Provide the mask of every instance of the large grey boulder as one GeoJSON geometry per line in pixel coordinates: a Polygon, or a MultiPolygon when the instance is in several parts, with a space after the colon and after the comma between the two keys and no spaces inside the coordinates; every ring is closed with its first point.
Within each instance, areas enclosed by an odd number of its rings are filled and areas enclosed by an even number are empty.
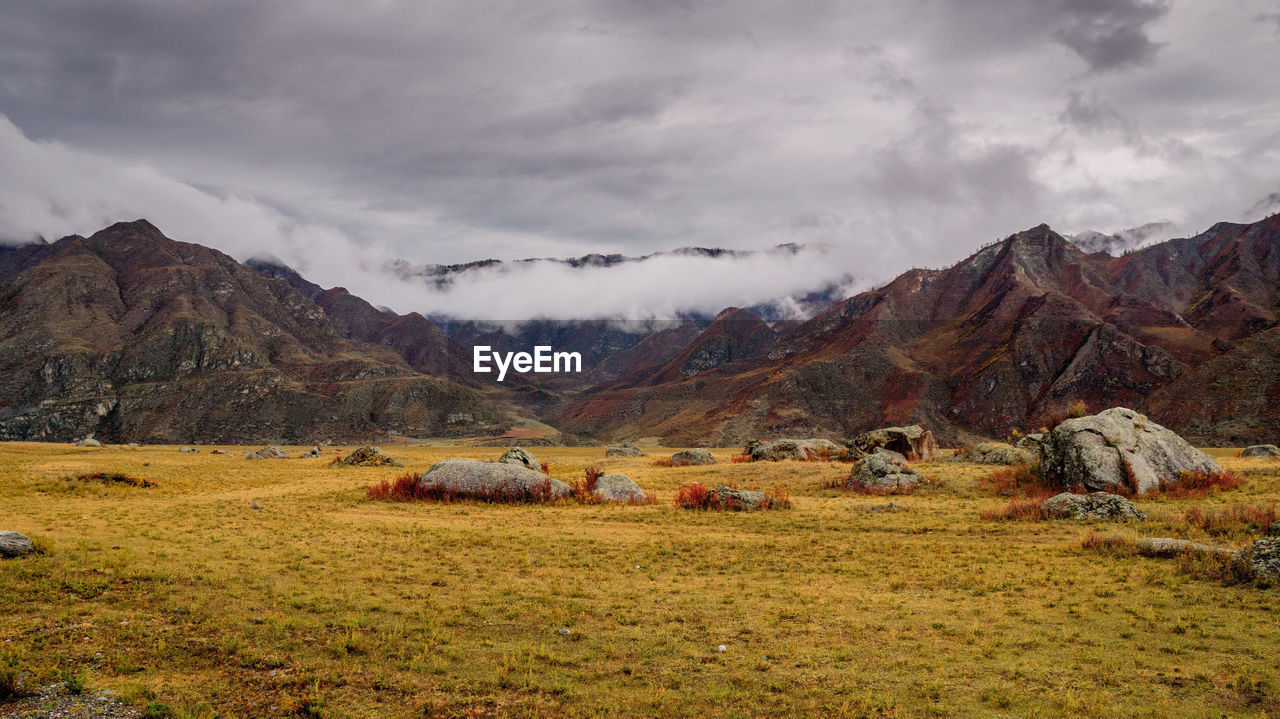
{"type": "Polygon", "coordinates": [[[708,450],[704,448],[693,448],[677,452],[672,455],[671,460],[673,466],[709,465],[717,463],[714,455],[708,450]]]}
{"type": "Polygon", "coordinates": [[[29,538],[17,532],[9,531],[0,531],[0,558],[15,558],[34,553],[37,549],[29,538]]]}
{"type": "Polygon", "coordinates": [[[1030,452],[1020,449],[1008,444],[993,442],[983,442],[965,450],[955,457],[959,461],[988,465],[1005,465],[1009,466],[1034,463],[1039,458],[1030,452]]]}
{"type": "Polygon", "coordinates": [[[1241,455],[1243,457],[1280,457],[1280,448],[1272,444],[1264,444],[1260,445],[1254,445],[1246,448],[1241,455]]]}
{"type": "Polygon", "coordinates": [[[384,466],[403,467],[400,462],[384,454],[380,448],[372,445],[365,445],[355,449],[349,454],[331,463],[332,465],[341,466],[376,467],[384,466]]]}
{"type": "Polygon", "coordinates": [[[1171,538],[1145,537],[1137,540],[1135,546],[1138,552],[1145,556],[1163,558],[1171,558],[1186,554],[1207,554],[1228,557],[1235,557],[1237,552],[1229,548],[1212,546],[1183,539],[1171,538]]]}
{"type": "Polygon", "coordinates": [[[919,462],[929,462],[939,454],[938,446],[931,432],[917,424],[903,427],[887,427],[863,433],[851,440],[850,447],[863,453],[872,453],[878,446],[898,452],[906,457],[908,461],[919,462]]]}
{"type": "Polygon", "coordinates": [[[469,459],[453,458],[440,461],[418,479],[419,487],[425,489],[439,489],[454,493],[463,498],[469,497],[533,502],[566,497],[572,492],[568,484],[513,462],[487,462],[469,459]]]}
{"type": "Polygon", "coordinates": [[[1106,492],[1094,492],[1086,495],[1063,493],[1045,500],[1043,505],[1049,516],[1079,520],[1132,520],[1143,521],[1148,517],[1130,501],[1124,497],[1106,492]]]}
{"type": "Polygon", "coordinates": [[[100,441],[92,437],[86,437],[76,442],[76,446],[85,447],[100,447],[101,445],[100,441]]]}
{"type": "Polygon", "coordinates": [[[748,445],[746,454],[750,455],[753,461],[780,461],[784,460],[811,461],[823,459],[839,458],[845,454],[845,449],[827,439],[815,438],[811,439],[779,439],[761,442],[754,442],[748,445]]]}
{"type": "Polygon", "coordinates": [[[774,508],[777,502],[760,491],[745,490],[722,486],[711,491],[715,498],[715,502],[720,508],[738,511],[749,511],[774,508]]]}
{"type": "Polygon", "coordinates": [[[1045,438],[1042,465],[1046,479],[1057,486],[1070,487],[1078,484],[1091,491],[1103,491],[1127,487],[1139,493],[1145,493],[1157,489],[1161,482],[1175,481],[1181,472],[1219,473],[1221,469],[1214,460],[1171,431],[1155,423],[1145,416],[1130,409],[1117,407],[1095,415],[1069,419],[1052,429],[1045,438]]]}
{"type": "Polygon", "coordinates": [[[606,452],[606,457],[640,457],[645,456],[644,450],[629,442],[624,442],[608,448],[606,452]]]}
{"type": "Polygon", "coordinates": [[[593,495],[606,502],[642,502],[647,499],[646,495],[637,484],[626,475],[618,472],[601,476],[596,479],[593,491],[593,495]]]}
{"type": "Polygon", "coordinates": [[[279,447],[274,445],[267,446],[253,453],[246,453],[245,459],[249,460],[268,459],[286,459],[290,456],[279,447]]]}
{"type": "Polygon", "coordinates": [[[845,484],[846,488],[857,490],[863,489],[891,491],[908,490],[922,482],[922,475],[908,466],[906,461],[890,452],[875,452],[856,462],[845,484]]]}
{"type": "Polygon", "coordinates": [[[1237,565],[1243,574],[1262,581],[1271,582],[1280,582],[1280,537],[1258,539],[1250,545],[1241,550],[1237,557],[1237,565]]]}
{"type": "Polygon", "coordinates": [[[499,462],[519,465],[531,470],[540,471],[541,465],[534,455],[528,450],[521,447],[515,447],[508,450],[500,457],[499,462]]]}

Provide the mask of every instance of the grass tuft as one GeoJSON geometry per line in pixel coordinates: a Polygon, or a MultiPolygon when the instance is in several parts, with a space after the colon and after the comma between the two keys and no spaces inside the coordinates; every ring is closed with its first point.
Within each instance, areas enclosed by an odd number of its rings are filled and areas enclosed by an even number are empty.
{"type": "Polygon", "coordinates": [[[101,472],[85,473],[76,476],[74,480],[85,482],[100,482],[106,484],[120,484],[132,487],[149,488],[158,486],[155,482],[131,475],[114,472],[101,472]]]}

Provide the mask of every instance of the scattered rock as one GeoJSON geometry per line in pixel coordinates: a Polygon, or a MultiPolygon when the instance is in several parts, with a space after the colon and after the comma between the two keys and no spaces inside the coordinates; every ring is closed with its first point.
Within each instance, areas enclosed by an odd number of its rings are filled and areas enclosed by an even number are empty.
{"type": "Polygon", "coordinates": [[[32,541],[24,535],[14,531],[0,531],[0,558],[14,558],[34,553],[36,549],[32,541]]]}
{"type": "Polygon", "coordinates": [[[226,451],[221,449],[214,449],[210,451],[210,455],[225,455],[230,454],[226,451]]]}
{"type": "Polygon", "coordinates": [[[257,501],[253,501],[250,506],[252,510],[260,510],[263,508],[261,504],[260,505],[257,501]]]}
{"type": "Polygon", "coordinates": [[[399,467],[404,465],[383,453],[379,447],[367,445],[356,448],[347,456],[334,460],[333,464],[343,466],[357,466],[366,467],[389,466],[399,467]]]}
{"type": "Polygon", "coordinates": [[[596,478],[593,493],[596,497],[608,502],[642,502],[646,500],[646,496],[639,486],[625,474],[613,473],[596,478]]]}
{"type": "Polygon", "coordinates": [[[541,465],[534,455],[528,450],[521,447],[515,447],[507,450],[500,458],[499,462],[519,465],[535,471],[541,471],[541,465]]]}
{"type": "Polygon", "coordinates": [[[677,452],[672,455],[671,460],[673,466],[709,465],[716,464],[716,460],[713,454],[708,450],[704,448],[693,448],[677,452]]]}
{"type": "Polygon", "coordinates": [[[76,442],[76,446],[85,447],[100,447],[101,445],[100,441],[92,437],[86,437],[76,442]]]}
{"type": "Polygon", "coordinates": [[[138,719],[141,715],[137,709],[121,703],[117,694],[111,691],[88,691],[74,695],[68,690],[65,683],[61,682],[42,687],[35,696],[29,696],[3,705],[5,716],[17,719],[39,718],[60,719],[138,719]]]}
{"type": "Polygon", "coordinates": [[[1241,456],[1244,457],[1280,457],[1280,448],[1272,444],[1263,444],[1250,446],[1243,450],[1241,456]]]}
{"type": "Polygon", "coordinates": [[[938,455],[938,446],[931,432],[917,424],[903,427],[889,427],[870,431],[859,435],[850,441],[850,447],[864,453],[870,453],[879,446],[901,453],[908,461],[919,462],[929,462],[938,455]]]}
{"type": "Polygon", "coordinates": [[[1235,557],[1237,553],[1232,549],[1202,544],[1183,539],[1169,538],[1144,537],[1137,540],[1134,545],[1139,553],[1149,557],[1170,558],[1185,554],[1211,554],[1224,556],[1235,557]]]}
{"type": "Polygon", "coordinates": [[[181,453],[198,453],[199,451],[198,449],[188,446],[181,446],[178,451],[181,453]]]}
{"type": "Polygon", "coordinates": [[[637,446],[629,442],[622,443],[611,447],[606,450],[606,457],[641,457],[646,454],[637,446]]]}
{"type": "Polygon", "coordinates": [[[717,652],[721,653],[725,653],[727,650],[727,646],[723,644],[717,646],[717,652]]]}
{"type": "Polygon", "coordinates": [[[300,455],[300,458],[318,458],[322,456],[322,452],[318,446],[313,446],[312,449],[300,455]]]}
{"type": "Polygon", "coordinates": [[[1044,501],[1044,509],[1053,517],[1080,520],[1130,520],[1143,521],[1148,517],[1128,499],[1118,495],[1105,492],[1095,492],[1088,494],[1061,493],[1044,501]]]}
{"type": "Polygon", "coordinates": [[[750,455],[753,461],[778,461],[785,460],[810,461],[844,457],[846,450],[830,440],[815,438],[813,439],[780,439],[762,442],[756,441],[749,443],[744,450],[744,454],[750,455]]]}
{"type": "Polygon", "coordinates": [[[245,459],[249,460],[268,459],[286,459],[290,456],[278,446],[271,446],[267,446],[253,453],[246,453],[245,459]]]}
{"type": "Polygon", "coordinates": [[[984,442],[976,445],[965,450],[956,456],[957,461],[988,465],[1015,465],[1030,464],[1036,461],[1037,457],[1030,452],[1004,443],[984,442]]]}
{"type": "Polygon", "coordinates": [[[1028,434],[1018,439],[1014,446],[1018,449],[1031,453],[1038,459],[1043,451],[1043,441],[1044,435],[1039,433],[1028,434]]]}
{"type": "Polygon", "coordinates": [[[1243,574],[1267,582],[1275,582],[1280,581],[1280,537],[1258,539],[1240,551],[1237,557],[1237,566],[1243,574]]]}
{"type": "Polygon", "coordinates": [[[1051,430],[1045,439],[1042,465],[1047,481],[1058,486],[1069,487],[1078,484],[1091,491],[1104,491],[1127,486],[1142,494],[1158,488],[1161,481],[1174,481],[1183,471],[1221,472],[1219,465],[1209,456],[1193,447],[1178,435],[1129,408],[1116,407],[1094,415],[1066,420],[1051,430]]]}
{"type": "Polygon", "coordinates": [[[557,634],[561,636],[568,636],[572,634],[571,630],[567,628],[560,628],[556,630],[557,634]]]}
{"type": "Polygon", "coordinates": [[[761,491],[744,490],[723,486],[712,490],[716,502],[720,508],[738,511],[749,511],[775,508],[778,502],[761,491]]]}
{"type": "Polygon", "coordinates": [[[417,480],[420,487],[443,489],[463,497],[483,497],[497,494],[510,501],[538,501],[563,498],[570,494],[571,488],[565,483],[515,463],[505,462],[486,462],[468,459],[453,458],[438,462],[417,480]]]}
{"type": "Polygon", "coordinates": [[[875,452],[856,462],[845,484],[847,489],[902,490],[913,488],[922,481],[922,475],[908,466],[906,461],[887,452],[875,452]]]}

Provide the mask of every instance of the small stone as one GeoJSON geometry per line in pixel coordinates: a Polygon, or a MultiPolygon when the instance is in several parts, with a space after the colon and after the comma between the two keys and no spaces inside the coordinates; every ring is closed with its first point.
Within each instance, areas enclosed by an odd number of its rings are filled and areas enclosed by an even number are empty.
{"type": "Polygon", "coordinates": [[[559,635],[564,636],[568,636],[572,634],[571,630],[567,628],[560,628],[555,632],[559,635]]]}
{"type": "Polygon", "coordinates": [[[718,644],[717,650],[719,653],[723,653],[727,651],[727,646],[723,644],[719,645],[718,644]]]}

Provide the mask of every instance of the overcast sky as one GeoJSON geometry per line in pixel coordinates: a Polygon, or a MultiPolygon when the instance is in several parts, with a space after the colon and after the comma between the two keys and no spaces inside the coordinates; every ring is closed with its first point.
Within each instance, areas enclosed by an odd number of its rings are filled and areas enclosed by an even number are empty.
{"type": "MultiPolygon", "coordinates": [[[[826,249],[781,267],[797,284],[853,276],[880,283],[909,267],[950,264],[983,243],[1046,221],[1061,232],[1112,231],[1151,221],[1174,221],[1190,234],[1219,219],[1235,220],[1280,185],[1280,3],[1275,0],[927,0],[694,2],[684,0],[395,2],[100,0],[0,0],[0,238],[88,234],[115,220],[148,217],[170,236],[216,246],[238,257],[273,254],[324,285],[343,284],[397,310],[457,310],[457,302],[383,281],[377,268],[392,257],[422,263],[612,252],[635,254],[689,245],[755,249],[792,241],[826,249]]],[[[688,302],[699,306],[752,299],[754,279],[744,271],[688,302]]],[[[673,291],[698,295],[699,267],[655,283],[668,301],[673,291]]],[[[649,303],[639,286],[591,289],[632,293],[610,307],[649,303]]],[[[484,305],[477,314],[528,311],[484,305]]]]}

